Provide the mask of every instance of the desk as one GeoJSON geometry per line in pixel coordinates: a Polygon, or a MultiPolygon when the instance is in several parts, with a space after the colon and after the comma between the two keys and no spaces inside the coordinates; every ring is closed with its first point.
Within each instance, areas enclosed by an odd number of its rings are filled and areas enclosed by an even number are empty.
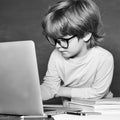
{"type": "Polygon", "coordinates": [[[55,120],[120,120],[120,114],[104,115],[96,115],[82,116],[77,116],[69,115],[69,116],[66,114],[62,114],[64,115],[57,115],[53,118],[55,118],[55,120]]]}
{"type": "MultiPolygon", "coordinates": [[[[55,120],[120,120],[120,114],[108,115],[97,115],[83,116],[79,116],[69,115],[69,116],[65,114],[61,114],[63,115],[58,115],[54,116],[55,120]]],[[[0,120],[20,120],[20,117],[12,116],[0,116],[0,120]]],[[[28,119],[28,118],[24,120],[54,120],[50,118],[51,119],[44,119],[40,118],[30,119],[32,118],[28,119]]]]}
{"type": "MultiPolygon", "coordinates": [[[[0,115],[0,120],[22,120],[20,117],[21,116],[12,116],[4,115],[0,115]]],[[[26,118],[24,120],[54,120],[51,118],[26,118]]]]}

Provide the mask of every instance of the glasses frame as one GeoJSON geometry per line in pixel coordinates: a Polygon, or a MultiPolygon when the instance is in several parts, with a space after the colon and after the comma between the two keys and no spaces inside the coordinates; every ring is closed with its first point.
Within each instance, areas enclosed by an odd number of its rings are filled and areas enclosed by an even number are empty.
{"type": "Polygon", "coordinates": [[[56,46],[57,42],[62,48],[67,49],[69,46],[69,41],[73,38],[77,36],[75,35],[71,36],[73,37],[67,38],[61,38],[55,39],[51,38],[46,35],[46,37],[49,42],[52,46],[56,46]],[[66,47],[61,44],[61,42],[66,42],[67,44],[67,46],[66,47]],[[53,40],[54,42],[55,43],[52,42],[53,40]]]}

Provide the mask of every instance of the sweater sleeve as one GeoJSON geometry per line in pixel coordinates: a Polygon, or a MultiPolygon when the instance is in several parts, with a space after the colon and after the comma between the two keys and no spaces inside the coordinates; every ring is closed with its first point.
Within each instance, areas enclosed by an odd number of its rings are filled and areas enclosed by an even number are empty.
{"type": "Polygon", "coordinates": [[[96,72],[96,76],[94,81],[91,87],[81,88],[72,88],[71,93],[71,97],[82,98],[101,98],[105,96],[109,90],[109,88],[111,84],[113,75],[114,63],[113,57],[111,54],[110,56],[106,58],[101,60],[99,64],[96,72]]]}
{"type": "Polygon", "coordinates": [[[42,84],[41,85],[41,90],[42,98],[43,100],[47,100],[53,98],[57,92],[60,86],[60,82],[61,80],[59,76],[58,75],[56,67],[56,55],[54,51],[53,52],[50,57],[48,64],[48,66],[46,74],[44,78],[44,80],[42,84]]]}

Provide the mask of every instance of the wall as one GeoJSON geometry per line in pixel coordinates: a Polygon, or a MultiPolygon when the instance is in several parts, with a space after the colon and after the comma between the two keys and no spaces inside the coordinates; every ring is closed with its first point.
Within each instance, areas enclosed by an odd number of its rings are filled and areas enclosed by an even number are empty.
{"type": "MultiPolygon", "coordinates": [[[[48,6],[52,5],[55,2],[59,0],[0,0],[0,42],[12,41],[21,40],[27,40],[32,39],[35,43],[38,63],[39,73],[41,81],[42,81],[42,79],[45,74],[47,66],[47,62],[50,54],[53,49],[49,44],[42,34],[41,22],[44,15],[47,10],[48,6]]],[[[102,18],[104,25],[104,30],[106,33],[105,41],[103,42],[102,46],[107,49],[113,54],[115,61],[115,68],[113,80],[111,87],[112,91],[114,92],[114,96],[120,96],[120,72],[119,74],[120,68],[120,63],[119,65],[120,57],[120,22],[119,24],[120,18],[120,9],[119,4],[120,6],[120,1],[118,0],[95,0],[95,2],[99,5],[101,12],[102,18]]]]}

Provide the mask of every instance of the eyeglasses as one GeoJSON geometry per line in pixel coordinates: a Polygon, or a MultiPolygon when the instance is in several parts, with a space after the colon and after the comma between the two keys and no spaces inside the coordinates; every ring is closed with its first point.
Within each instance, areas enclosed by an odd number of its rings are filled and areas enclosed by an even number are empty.
{"type": "Polygon", "coordinates": [[[51,45],[56,46],[57,42],[62,48],[67,49],[68,48],[70,40],[75,37],[77,36],[75,35],[69,38],[62,38],[54,39],[47,36],[46,37],[48,41],[49,41],[51,45]]]}

